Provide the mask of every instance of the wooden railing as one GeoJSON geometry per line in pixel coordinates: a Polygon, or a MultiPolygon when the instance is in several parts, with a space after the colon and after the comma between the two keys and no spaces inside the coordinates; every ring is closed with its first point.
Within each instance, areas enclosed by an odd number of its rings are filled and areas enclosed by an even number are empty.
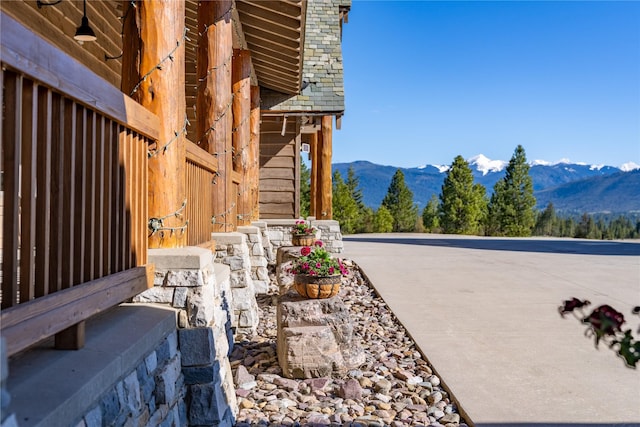
{"type": "Polygon", "coordinates": [[[150,269],[143,267],[147,262],[147,146],[158,139],[158,118],[86,68],[2,13],[0,27],[2,70],[2,150],[1,155],[3,202],[1,325],[9,356],[55,333],[61,344],[70,334],[74,343],[68,346],[81,346],[83,321],[99,311],[123,301],[147,288],[150,269]]]}
{"type": "Polygon", "coordinates": [[[212,221],[213,214],[213,194],[212,187],[216,182],[218,167],[218,158],[199,147],[194,143],[186,141],[186,183],[187,203],[185,216],[188,221],[187,236],[187,245],[196,246],[211,240],[211,234],[214,229],[212,221]]]}

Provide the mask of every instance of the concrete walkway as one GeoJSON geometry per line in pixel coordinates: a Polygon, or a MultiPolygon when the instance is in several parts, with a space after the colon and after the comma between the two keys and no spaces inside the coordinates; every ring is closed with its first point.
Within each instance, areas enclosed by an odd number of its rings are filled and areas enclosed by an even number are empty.
{"type": "Polygon", "coordinates": [[[632,328],[637,339],[640,317],[631,314],[632,307],[640,304],[640,242],[619,242],[566,239],[516,239],[417,234],[346,235],[344,257],[353,259],[360,265],[375,287],[409,332],[461,405],[462,412],[477,426],[534,425],[629,425],[640,426],[640,369],[630,369],[602,342],[597,350],[593,340],[584,335],[586,328],[573,315],[561,318],[557,310],[563,300],[575,297],[592,301],[591,309],[601,304],[608,304],[622,312],[627,320],[623,328],[632,328]]]}

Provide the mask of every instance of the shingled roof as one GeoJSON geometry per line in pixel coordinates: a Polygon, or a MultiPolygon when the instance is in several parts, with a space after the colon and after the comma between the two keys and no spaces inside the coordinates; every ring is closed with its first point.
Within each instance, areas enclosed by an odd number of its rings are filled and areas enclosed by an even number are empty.
{"type": "Polygon", "coordinates": [[[341,39],[341,22],[351,6],[351,0],[309,0],[307,6],[301,91],[300,95],[292,96],[264,88],[261,90],[262,110],[270,110],[276,112],[292,112],[327,113],[341,115],[345,108],[344,101],[344,87],[341,39]]]}

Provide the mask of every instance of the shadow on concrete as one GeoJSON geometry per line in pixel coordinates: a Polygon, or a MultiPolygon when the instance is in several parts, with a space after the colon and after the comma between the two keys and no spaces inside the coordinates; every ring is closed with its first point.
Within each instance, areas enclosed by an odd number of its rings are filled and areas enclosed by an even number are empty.
{"type": "Polygon", "coordinates": [[[366,237],[366,235],[343,236],[344,241],[416,245],[485,250],[547,253],[593,255],[614,256],[640,256],[640,244],[615,241],[585,240],[547,240],[535,239],[483,238],[479,237],[473,238],[437,238],[391,237],[366,237]]]}

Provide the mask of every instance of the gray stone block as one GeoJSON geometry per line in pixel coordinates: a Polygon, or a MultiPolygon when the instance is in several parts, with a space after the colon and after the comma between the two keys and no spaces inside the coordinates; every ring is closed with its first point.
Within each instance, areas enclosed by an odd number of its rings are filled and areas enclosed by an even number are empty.
{"type": "Polygon", "coordinates": [[[100,406],[96,406],[85,415],[84,420],[86,427],[102,427],[103,424],[102,419],[102,415],[100,406]]]}
{"type": "Polygon", "coordinates": [[[185,383],[188,385],[213,383],[220,380],[220,365],[218,361],[214,361],[213,364],[205,366],[187,367],[183,367],[182,371],[185,378],[185,383]]]}
{"type": "Polygon", "coordinates": [[[165,286],[170,287],[197,287],[204,286],[205,283],[203,275],[202,270],[186,269],[180,270],[171,270],[167,271],[165,286]]]}
{"type": "Polygon", "coordinates": [[[188,293],[188,288],[184,287],[177,287],[174,291],[173,297],[172,306],[176,308],[185,308],[186,306],[187,299],[188,293]]]}
{"type": "Polygon", "coordinates": [[[155,264],[157,270],[184,269],[201,269],[205,266],[213,262],[213,253],[207,249],[198,247],[188,246],[189,247],[160,249],[148,249],[149,262],[155,264]]]}
{"type": "Polygon", "coordinates": [[[123,382],[124,389],[125,393],[125,401],[127,405],[130,412],[135,415],[139,414],[142,410],[143,405],[142,401],[141,390],[140,384],[137,378],[137,372],[133,372],[125,378],[123,382]]]}
{"type": "Polygon", "coordinates": [[[222,387],[220,381],[208,384],[199,384],[190,386],[189,391],[191,395],[188,416],[190,425],[209,425],[216,424],[225,419],[225,414],[229,408],[223,394],[222,387]]]}
{"type": "Polygon", "coordinates": [[[156,388],[154,392],[155,399],[158,404],[165,404],[172,406],[176,401],[179,396],[178,384],[180,384],[179,377],[181,374],[180,357],[175,357],[168,362],[156,375],[156,388]]]}
{"type": "Polygon", "coordinates": [[[189,320],[191,326],[200,327],[209,326],[213,320],[214,316],[214,304],[215,298],[214,287],[205,286],[207,287],[196,288],[192,289],[187,299],[187,312],[189,320]]]}
{"type": "Polygon", "coordinates": [[[153,288],[148,289],[141,293],[137,295],[133,298],[133,302],[142,303],[161,303],[170,304],[173,299],[173,289],[158,286],[154,286],[153,288]]]}
{"type": "Polygon", "coordinates": [[[214,331],[209,327],[197,327],[199,328],[183,329],[179,330],[179,340],[183,366],[192,366],[209,365],[213,363],[215,355],[214,331]]]}
{"type": "Polygon", "coordinates": [[[101,409],[101,415],[104,425],[109,425],[114,424],[120,413],[120,403],[118,399],[117,391],[114,389],[112,389],[103,397],[100,405],[101,409]]]}
{"type": "Polygon", "coordinates": [[[155,384],[153,375],[150,375],[147,371],[145,364],[140,364],[136,370],[139,385],[140,385],[141,398],[146,402],[149,402],[155,388],[155,384]]]}

